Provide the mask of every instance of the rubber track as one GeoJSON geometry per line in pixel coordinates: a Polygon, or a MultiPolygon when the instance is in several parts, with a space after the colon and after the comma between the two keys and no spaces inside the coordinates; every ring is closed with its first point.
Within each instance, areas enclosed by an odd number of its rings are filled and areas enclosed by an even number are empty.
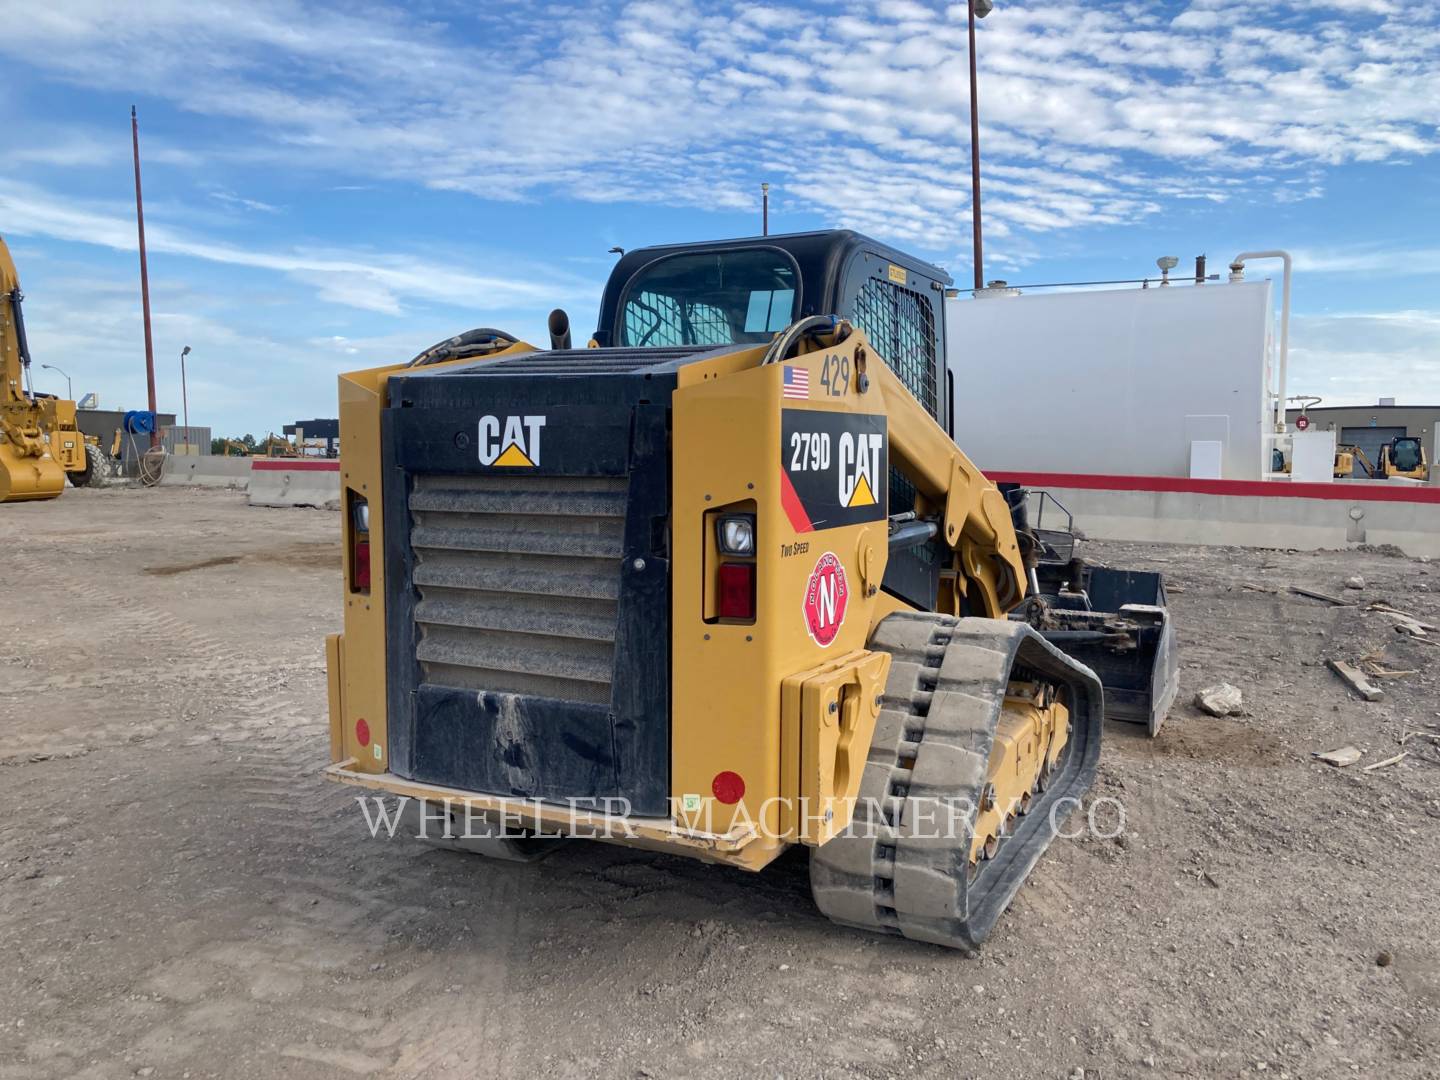
{"type": "Polygon", "coordinates": [[[1091,787],[1098,763],[1104,694],[1094,673],[1056,649],[1023,623],[905,612],[883,620],[870,647],[891,653],[893,661],[862,783],[856,817],[847,831],[811,853],[811,886],[816,904],[830,919],[844,924],[955,948],[974,949],[984,940],[1053,836],[1050,811],[1062,798],[1078,799],[1091,787]],[[969,874],[970,817],[947,838],[935,808],[948,800],[969,808],[978,804],[1007,684],[1014,677],[1038,678],[1067,687],[1072,729],[1056,775],[973,878],[969,874]]]}

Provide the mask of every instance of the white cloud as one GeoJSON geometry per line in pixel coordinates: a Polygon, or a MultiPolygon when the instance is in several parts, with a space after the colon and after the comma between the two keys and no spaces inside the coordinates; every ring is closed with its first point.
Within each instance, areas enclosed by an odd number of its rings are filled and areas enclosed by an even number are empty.
{"type": "MultiPolygon", "coordinates": [[[[772,4],[615,3],[427,9],[424,19],[403,9],[338,10],[292,0],[260,0],[237,7],[160,0],[124,11],[99,0],[76,0],[60,9],[13,10],[0,50],[59,79],[99,89],[138,89],[216,121],[207,152],[321,167],[359,181],[379,175],[502,199],[573,198],[723,208],[750,207],[760,178],[799,208],[900,239],[928,238],[931,251],[959,242],[967,227],[968,88],[963,6],[834,0],[812,13],[772,4]],[[483,78],[456,78],[457,65],[471,41],[488,41],[483,78]]],[[[1250,183],[1261,172],[1430,155],[1440,148],[1440,16],[1431,5],[1300,0],[1196,1],[1167,24],[1144,6],[1076,0],[1015,0],[984,22],[981,37],[983,148],[988,162],[1006,166],[986,215],[1000,230],[1041,231],[1146,219],[1166,197],[1290,201],[1322,192],[1324,179],[1311,177],[1300,191],[1250,183]]]]}
{"type": "MultiPolygon", "coordinates": [[[[348,307],[391,314],[400,314],[404,300],[474,307],[505,308],[540,305],[590,289],[582,279],[552,272],[529,278],[513,272],[502,276],[485,274],[451,261],[438,262],[408,254],[298,247],[287,251],[257,250],[193,235],[151,222],[147,228],[148,251],[281,274],[308,286],[321,300],[348,307]]],[[[131,251],[138,247],[134,223],[127,208],[58,197],[32,186],[0,180],[0,219],[10,232],[131,251]]]]}
{"type": "Polygon", "coordinates": [[[1372,404],[1382,395],[1396,397],[1399,404],[1440,404],[1440,315],[1434,312],[1405,310],[1389,312],[1322,315],[1298,315],[1293,318],[1289,382],[1293,393],[1321,394],[1327,405],[1372,404]]]}

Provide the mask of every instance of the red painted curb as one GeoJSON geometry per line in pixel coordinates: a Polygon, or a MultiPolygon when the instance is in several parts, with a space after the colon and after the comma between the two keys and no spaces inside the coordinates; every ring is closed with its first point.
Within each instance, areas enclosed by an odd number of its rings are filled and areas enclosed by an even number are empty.
{"type": "Polygon", "coordinates": [[[1440,504],[1440,487],[1414,487],[1388,484],[1304,483],[1285,481],[1212,480],[1174,477],[987,471],[986,476],[995,483],[1017,483],[1034,488],[1063,488],[1093,490],[1190,493],[1223,496],[1324,499],[1354,502],[1393,502],[1427,504],[1440,504]]]}
{"type": "Polygon", "coordinates": [[[252,471],[339,471],[339,459],[328,459],[315,461],[300,459],[253,459],[251,463],[252,471]]]}

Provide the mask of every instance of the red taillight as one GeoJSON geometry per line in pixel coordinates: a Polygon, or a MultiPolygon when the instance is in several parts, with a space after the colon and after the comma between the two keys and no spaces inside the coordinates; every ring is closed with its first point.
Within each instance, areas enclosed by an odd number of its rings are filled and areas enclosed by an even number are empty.
{"type": "Polygon", "coordinates": [[[370,560],[370,547],[369,540],[356,540],[352,556],[352,570],[353,588],[357,590],[369,590],[371,583],[370,560]]]}
{"type": "Polygon", "coordinates": [[[347,489],[347,508],[348,520],[345,531],[350,543],[350,591],[356,593],[368,593],[371,587],[370,546],[370,528],[368,500],[353,489],[347,489]]]}
{"type": "Polygon", "coordinates": [[[717,610],[719,618],[726,619],[753,620],[755,616],[755,565],[748,563],[726,563],[719,567],[717,610]]]}

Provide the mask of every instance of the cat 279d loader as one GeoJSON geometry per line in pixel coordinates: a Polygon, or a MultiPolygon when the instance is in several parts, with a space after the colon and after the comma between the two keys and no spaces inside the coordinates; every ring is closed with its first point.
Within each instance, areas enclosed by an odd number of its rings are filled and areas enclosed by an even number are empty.
{"type": "Polygon", "coordinates": [[[344,632],[328,639],[332,779],[412,799],[418,830],[491,855],[522,859],[554,845],[547,834],[595,837],[759,870],[792,844],[810,845],[813,894],[822,911],[838,922],[964,949],[979,944],[1095,775],[1106,699],[1099,676],[1065,652],[1070,642],[1145,669],[1128,689],[1128,714],[1153,728],[1174,694],[1174,659],[1162,588],[1149,583],[1140,604],[1110,588],[1112,611],[1093,611],[1081,568],[1040,574],[1043,551],[1016,498],[1003,496],[956,446],[945,372],[944,272],[852,232],[823,232],[630,251],[615,264],[589,348],[571,348],[565,313],[552,314],[548,351],[485,328],[440,343],[408,363],[340,377],[345,593],[344,632]]]}

